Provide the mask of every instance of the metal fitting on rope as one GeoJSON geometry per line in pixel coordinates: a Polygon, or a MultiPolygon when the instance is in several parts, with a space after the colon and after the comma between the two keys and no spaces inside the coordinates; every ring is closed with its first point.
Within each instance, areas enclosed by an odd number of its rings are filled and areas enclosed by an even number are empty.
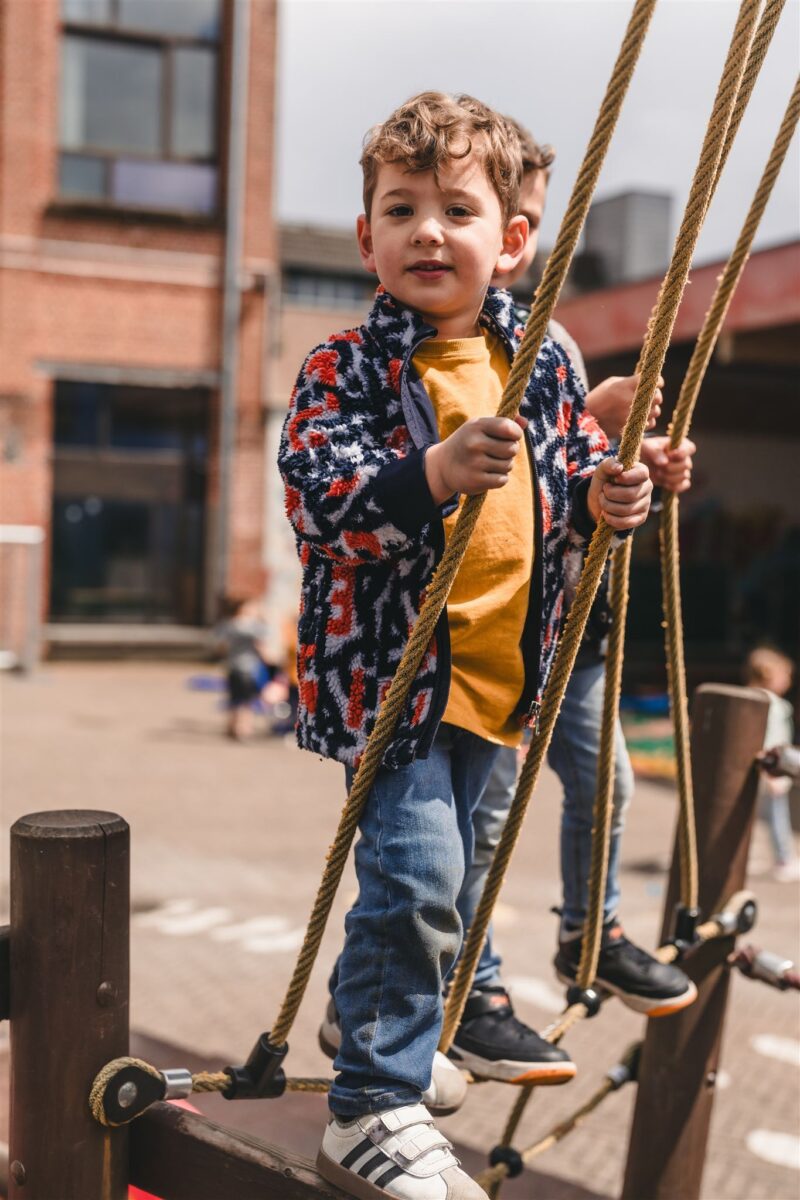
{"type": "Polygon", "coordinates": [[[730,964],[736,967],[747,977],[759,980],[779,990],[786,990],[799,987],[793,961],[780,955],[749,945],[738,950],[729,960],[730,964]]]}
{"type": "Polygon", "coordinates": [[[586,1009],[587,1018],[595,1016],[600,1010],[602,999],[600,992],[593,987],[581,988],[576,984],[567,989],[566,998],[568,1006],[581,1005],[586,1009]]]}
{"type": "Polygon", "coordinates": [[[281,1065],[288,1052],[288,1042],[276,1048],[271,1044],[269,1032],[261,1034],[244,1066],[227,1066],[224,1071],[230,1078],[230,1084],[221,1094],[228,1100],[240,1099],[275,1098],[282,1096],[286,1088],[286,1077],[281,1065]]]}
{"type": "Polygon", "coordinates": [[[629,1082],[635,1082],[638,1078],[638,1073],[641,1051],[641,1043],[637,1043],[628,1052],[623,1060],[613,1066],[607,1071],[606,1076],[615,1091],[629,1082]]]}
{"type": "Polygon", "coordinates": [[[93,1084],[89,1101],[93,1114],[100,1124],[113,1127],[128,1124],[140,1115],[155,1102],[180,1095],[188,1095],[191,1090],[191,1073],[181,1071],[162,1072],[141,1060],[122,1058],[108,1063],[98,1074],[93,1084]],[[175,1091],[175,1079],[177,1075],[189,1078],[188,1090],[175,1091]]]}
{"type": "Polygon", "coordinates": [[[695,943],[697,939],[696,931],[700,916],[700,909],[696,907],[690,907],[680,903],[675,906],[672,943],[681,958],[695,943]]]}
{"type": "Polygon", "coordinates": [[[492,1167],[502,1164],[506,1166],[508,1178],[512,1179],[522,1174],[524,1167],[524,1161],[520,1152],[510,1146],[497,1145],[492,1150],[489,1156],[489,1162],[492,1167]]]}
{"type": "Polygon", "coordinates": [[[754,895],[747,891],[734,894],[725,904],[723,910],[712,915],[712,921],[717,924],[720,934],[724,936],[730,936],[747,933],[754,927],[758,913],[758,907],[754,895]]]}

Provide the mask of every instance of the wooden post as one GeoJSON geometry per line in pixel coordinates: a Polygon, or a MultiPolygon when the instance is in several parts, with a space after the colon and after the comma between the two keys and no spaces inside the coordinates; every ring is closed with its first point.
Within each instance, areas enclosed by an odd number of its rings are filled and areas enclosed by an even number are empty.
{"type": "Polygon", "coordinates": [[[124,1200],[127,1195],[127,1130],[106,1130],[93,1120],[87,1098],[95,1075],[108,1060],[127,1054],[129,977],[129,830],[125,820],[111,813],[87,811],[56,811],[32,814],[17,821],[11,829],[10,998],[10,1089],[9,1200],[124,1200]]]}
{"type": "MultiPolygon", "coordinates": [[[[710,941],[682,964],[699,989],[696,1003],[674,1016],[649,1021],[640,1063],[638,1094],[632,1125],[622,1200],[699,1200],[729,984],[729,971],[724,963],[734,944],[734,937],[710,941]]],[[[704,685],[695,692],[692,716],[692,749],[699,869],[699,898],[702,920],[720,910],[725,900],[743,888],[757,791],[757,773],[753,759],[763,745],[769,703],[765,691],[719,685],[704,685]]],[[[675,903],[679,899],[678,860],[676,845],[665,908],[662,941],[670,938],[675,903]]]]}

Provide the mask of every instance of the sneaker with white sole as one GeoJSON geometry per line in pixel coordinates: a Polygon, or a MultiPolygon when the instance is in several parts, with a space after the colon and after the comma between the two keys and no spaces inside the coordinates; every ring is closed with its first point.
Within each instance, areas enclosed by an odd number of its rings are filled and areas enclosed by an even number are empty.
{"type": "Polygon", "coordinates": [[[451,1059],[463,1069],[468,1070],[476,1077],[516,1084],[558,1085],[567,1082],[576,1075],[576,1067],[564,1049],[549,1043],[516,1017],[508,994],[502,985],[474,989],[468,997],[460,1023],[449,1052],[451,1059]]]}
{"type": "MultiPolygon", "coordinates": [[[[698,994],[695,985],[681,969],[673,964],[662,963],[652,955],[627,939],[619,923],[613,918],[604,925],[595,981],[598,987],[617,996],[629,1009],[652,1018],[670,1015],[692,1004],[698,994]]],[[[561,929],[558,953],[554,961],[558,977],[568,987],[576,981],[581,952],[581,930],[561,929]]]]}
{"type": "Polygon", "coordinates": [[[327,1126],[316,1164],[320,1175],[356,1200],[377,1200],[388,1197],[394,1200],[487,1200],[484,1190],[461,1170],[450,1143],[435,1127],[430,1113],[423,1104],[400,1107],[346,1121],[333,1116],[327,1126]]]}
{"type": "MultiPolygon", "coordinates": [[[[455,1113],[462,1105],[466,1097],[468,1089],[468,1082],[461,1070],[443,1054],[437,1051],[434,1057],[431,1084],[423,1093],[422,1101],[435,1116],[446,1116],[455,1113]]],[[[330,1059],[336,1058],[341,1042],[341,1028],[338,1015],[333,1000],[329,999],[325,1015],[318,1033],[319,1046],[330,1059]]]]}

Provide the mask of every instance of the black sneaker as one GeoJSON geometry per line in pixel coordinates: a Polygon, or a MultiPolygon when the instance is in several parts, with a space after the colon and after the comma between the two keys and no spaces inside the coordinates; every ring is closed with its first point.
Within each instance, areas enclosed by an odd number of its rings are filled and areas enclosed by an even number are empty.
{"type": "Polygon", "coordinates": [[[480,1078],[498,1080],[516,1084],[535,1083],[540,1085],[565,1083],[576,1075],[576,1067],[564,1050],[547,1042],[515,1017],[509,997],[502,986],[475,990],[469,995],[462,1019],[449,1052],[450,1057],[461,1069],[467,1069],[480,1078]]]}
{"type": "MultiPolygon", "coordinates": [[[[626,938],[620,925],[613,919],[604,926],[596,982],[599,987],[619,997],[626,1006],[639,1013],[652,1017],[666,1016],[688,1006],[695,1000],[697,993],[694,983],[677,966],[662,963],[626,938]]],[[[554,960],[558,978],[568,986],[576,981],[581,949],[581,930],[565,933],[562,926],[558,952],[554,960]]]]}

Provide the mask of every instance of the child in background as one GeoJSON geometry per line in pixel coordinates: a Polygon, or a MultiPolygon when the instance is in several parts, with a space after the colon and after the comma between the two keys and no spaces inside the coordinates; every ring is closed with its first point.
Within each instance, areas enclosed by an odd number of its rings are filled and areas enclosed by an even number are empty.
{"type": "MultiPolygon", "coordinates": [[[[763,688],[771,695],[764,744],[766,749],[792,744],[794,731],[793,707],[785,697],[791,687],[795,665],[788,657],[768,647],[760,647],[751,652],[745,663],[745,681],[750,686],[763,688]]],[[[774,856],[773,878],[780,882],[792,882],[800,879],[800,861],[795,852],[789,809],[789,795],[792,780],[785,775],[777,776],[762,773],[760,777],[760,806],[767,824],[774,856]]]]}
{"type": "Polygon", "coordinates": [[[266,663],[266,643],[268,629],[260,602],[256,600],[225,596],[220,604],[221,618],[214,631],[215,639],[225,647],[229,712],[226,735],[240,743],[251,736],[253,728],[253,703],[261,694],[270,677],[270,670],[266,663]]]}

